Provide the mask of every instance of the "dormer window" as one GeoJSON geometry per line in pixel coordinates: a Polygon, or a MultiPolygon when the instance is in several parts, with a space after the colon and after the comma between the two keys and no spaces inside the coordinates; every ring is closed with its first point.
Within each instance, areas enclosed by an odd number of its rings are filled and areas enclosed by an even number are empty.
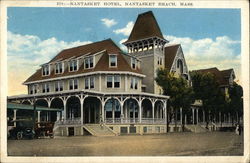
{"type": "Polygon", "coordinates": [[[43,66],[42,69],[42,75],[44,76],[48,76],[50,73],[50,68],[49,64],[47,64],[43,66]]]}
{"type": "Polygon", "coordinates": [[[109,55],[109,66],[112,67],[117,67],[117,55],[109,55]]]}
{"type": "Polygon", "coordinates": [[[55,73],[58,74],[63,73],[63,63],[61,62],[57,63],[55,65],[55,73]]]}
{"type": "Polygon", "coordinates": [[[84,59],[84,65],[85,69],[92,68],[94,67],[93,56],[89,57],[84,59]]]}
{"type": "Polygon", "coordinates": [[[136,58],[131,58],[131,66],[133,69],[137,69],[136,68],[137,61],[136,58]]]}
{"type": "Polygon", "coordinates": [[[70,61],[69,62],[69,69],[70,73],[72,71],[77,71],[78,69],[78,61],[76,60],[72,60],[70,61]]]}

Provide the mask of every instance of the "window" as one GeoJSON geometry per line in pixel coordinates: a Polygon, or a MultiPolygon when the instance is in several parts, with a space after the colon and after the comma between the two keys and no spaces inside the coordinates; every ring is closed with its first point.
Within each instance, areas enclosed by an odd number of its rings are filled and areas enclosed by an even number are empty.
{"type": "Polygon", "coordinates": [[[50,73],[50,67],[47,63],[47,65],[44,65],[42,68],[42,75],[44,76],[48,76],[50,73]]]}
{"type": "Polygon", "coordinates": [[[42,91],[43,93],[50,92],[50,90],[49,83],[45,83],[43,84],[42,85],[42,91]]]}
{"type": "Polygon", "coordinates": [[[61,91],[63,91],[63,81],[56,81],[55,84],[55,90],[56,92],[61,91]]]}
{"type": "Polygon", "coordinates": [[[69,69],[70,73],[72,71],[77,71],[78,69],[78,65],[77,60],[72,60],[70,61],[69,62],[69,69]]]}
{"type": "Polygon", "coordinates": [[[94,77],[90,77],[90,88],[94,88],[94,77]]]}
{"type": "Polygon", "coordinates": [[[107,88],[112,88],[112,76],[107,76],[107,88]]]}
{"type": "Polygon", "coordinates": [[[133,69],[136,69],[136,63],[137,63],[135,58],[130,58],[132,59],[131,64],[133,69]]]}
{"type": "Polygon", "coordinates": [[[120,88],[120,76],[116,75],[115,77],[114,75],[114,87],[116,88],[120,88]]]}
{"type": "Polygon", "coordinates": [[[78,89],[78,80],[76,79],[70,79],[69,84],[69,89],[72,90],[78,89]]]}
{"type": "Polygon", "coordinates": [[[109,57],[109,61],[110,65],[109,63],[110,67],[117,67],[117,56],[115,55],[110,55],[109,57]]]}
{"type": "Polygon", "coordinates": [[[63,63],[59,62],[61,63],[56,63],[55,66],[55,73],[58,74],[63,73],[63,63]]]}
{"type": "Polygon", "coordinates": [[[130,88],[133,89],[138,89],[138,78],[136,77],[131,77],[130,84],[130,88]]]}
{"type": "Polygon", "coordinates": [[[83,66],[87,69],[88,68],[93,68],[94,67],[93,58],[94,57],[87,57],[89,58],[85,58],[84,61],[85,66],[83,66]]]}
{"type": "Polygon", "coordinates": [[[107,75],[107,88],[120,88],[120,81],[121,79],[120,75],[115,75],[113,76],[109,75],[108,77],[107,75]]]}
{"type": "Polygon", "coordinates": [[[30,88],[30,94],[36,94],[38,89],[38,85],[36,83],[35,85],[31,85],[30,88]]]}
{"type": "Polygon", "coordinates": [[[131,76],[130,84],[130,88],[133,89],[134,85],[134,81],[132,77],[131,76]]]}
{"type": "Polygon", "coordinates": [[[138,79],[136,78],[134,78],[134,89],[138,89],[138,79]]]}
{"type": "Polygon", "coordinates": [[[85,80],[85,89],[89,89],[94,88],[94,77],[93,76],[91,77],[86,77],[85,80]]]}
{"type": "Polygon", "coordinates": [[[89,89],[89,78],[85,78],[85,89],[89,89]]]}

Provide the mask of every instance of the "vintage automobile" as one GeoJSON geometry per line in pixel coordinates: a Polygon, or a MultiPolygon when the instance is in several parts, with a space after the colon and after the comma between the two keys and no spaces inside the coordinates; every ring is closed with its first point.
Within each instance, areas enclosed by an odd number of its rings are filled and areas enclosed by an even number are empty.
{"type": "Polygon", "coordinates": [[[12,121],[16,123],[16,126],[11,128],[9,131],[9,138],[16,139],[25,139],[23,138],[33,139],[35,135],[35,133],[33,129],[33,121],[31,120],[14,120],[16,121],[12,121]]]}
{"type": "Polygon", "coordinates": [[[36,138],[47,137],[53,138],[53,131],[54,123],[50,122],[38,122],[40,123],[36,123],[35,130],[35,136],[36,138]]]}

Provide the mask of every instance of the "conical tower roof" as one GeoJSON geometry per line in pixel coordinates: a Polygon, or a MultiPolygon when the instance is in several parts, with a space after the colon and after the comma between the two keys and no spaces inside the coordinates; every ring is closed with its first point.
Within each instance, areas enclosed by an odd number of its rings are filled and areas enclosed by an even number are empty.
{"type": "Polygon", "coordinates": [[[149,11],[138,15],[137,19],[130,35],[128,39],[125,43],[126,45],[126,43],[142,39],[147,38],[154,37],[156,36],[162,39],[164,39],[162,33],[156,20],[154,16],[152,11],[149,11]]]}

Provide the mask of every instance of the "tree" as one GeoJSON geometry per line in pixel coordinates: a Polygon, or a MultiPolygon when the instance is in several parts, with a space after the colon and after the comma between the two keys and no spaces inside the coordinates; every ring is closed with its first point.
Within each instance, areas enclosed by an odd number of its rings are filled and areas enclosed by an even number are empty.
{"type": "MultiPolygon", "coordinates": [[[[214,75],[211,73],[191,72],[191,74],[192,84],[196,100],[197,99],[202,100],[203,104],[203,109],[204,109],[206,113],[210,113],[209,116],[210,118],[210,115],[216,115],[217,113],[222,111],[225,110],[226,105],[225,96],[225,95],[221,90],[219,86],[219,84],[216,80],[214,75]]],[[[209,117],[208,120],[211,120],[209,117]]],[[[211,118],[214,119],[215,117],[211,118]]]]}
{"type": "MultiPolygon", "coordinates": [[[[166,69],[159,69],[157,72],[157,76],[155,80],[156,80],[157,84],[163,89],[163,94],[166,95],[170,96],[168,107],[172,109],[173,112],[177,113],[176,110],[182,108],[185,110],[190,108],[190,103],[191,105],[194,101],[194,99],[192,87],[189,86],[187,80],[181,77],[176,77],[173,73],[169,73],[166,69]]],[[[175,117],[175,121],[176,123],[176,119],[175,117]]],[[[174,114],[170,115],[173,116],[174,114]]]]}
{"type": "Polygon", "coordinates": [[[235,114],[238,117],[236,118],[238,122],[236,123],[239,123],[239,117],[242,117],[243,115],[243,91],[242,87],[235,82],[234,82],[232,86],[232,87],[229,88],[229,110],[230,112],[235,114]]]}

